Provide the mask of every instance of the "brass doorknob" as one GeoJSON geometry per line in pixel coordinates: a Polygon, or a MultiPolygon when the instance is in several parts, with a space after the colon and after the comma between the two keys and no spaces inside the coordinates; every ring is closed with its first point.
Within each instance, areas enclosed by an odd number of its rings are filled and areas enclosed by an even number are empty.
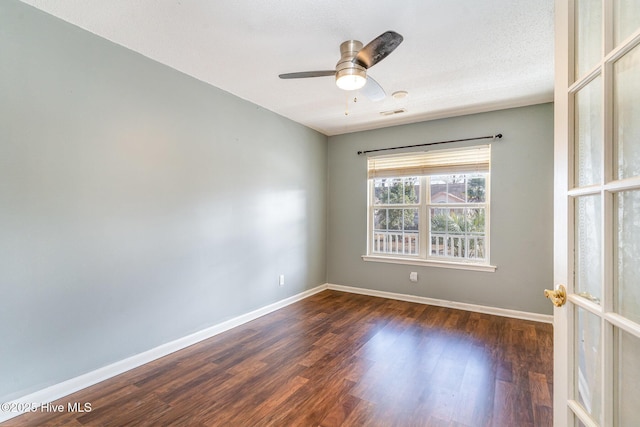
{"type": "Polygon", "coordinates": [[[544,296],[551,300],[553,304],[557,307],[563,306],[566,302],[566,289],[563,284],[558,285],[556,290],[552,290],[546,289],[544,291],[544,296]]]}

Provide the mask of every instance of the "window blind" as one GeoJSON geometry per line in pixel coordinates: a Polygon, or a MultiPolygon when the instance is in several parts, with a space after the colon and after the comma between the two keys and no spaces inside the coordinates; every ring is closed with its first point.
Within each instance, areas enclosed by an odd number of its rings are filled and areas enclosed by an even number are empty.
{"type": "Polygon", "coordinates": [[[368,158],[368,178],[383,178],[396,177],[474,173],[490,172],[491,146],[487,144],[473,147],[430,151],[426,152],[372,157],[368,158]]]}

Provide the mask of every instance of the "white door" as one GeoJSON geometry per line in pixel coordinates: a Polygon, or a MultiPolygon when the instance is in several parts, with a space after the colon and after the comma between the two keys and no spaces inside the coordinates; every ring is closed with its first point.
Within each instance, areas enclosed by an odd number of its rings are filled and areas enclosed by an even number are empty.
{"type": "Polygon", "coordinates": [[[566,305],[554,308],[554,425],[562,426],[640,426],[640,0],[556,0],[555,176],[554,285],[566,284],[566,305]]]}

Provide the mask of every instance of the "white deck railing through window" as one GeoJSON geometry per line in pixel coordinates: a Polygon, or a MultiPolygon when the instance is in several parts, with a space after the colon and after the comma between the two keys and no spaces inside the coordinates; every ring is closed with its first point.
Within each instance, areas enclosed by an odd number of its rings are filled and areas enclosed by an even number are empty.
{"type": "Polygon", "coordinates": [[[466,235],[430,232],[431,245],[430,252],[431,256],[452,258],[475,259],[485,259],[485,235],[466,235]]]}
{"type": "MultiPolygon", "coordinates": [[[[485,241],[486,239],[484,235],[467,235],[444,233],[437,233],[431,232],[430,237],[431,245],[429,249],[430,257],[462,259],[484,260],[486,258],[485,247],[485,241]]],[[[406,255],[419,255],[419,235],[417,231],[375,231],[373,237],[373,252],[376,253],[406,255]]]]}
{"type": "Polygon", "coordinates": [[[418,231],[399,231],[395,232],[387,231],[375,231],[373,237],[373,253],[397,254],[414,255],[419,255],[419,236],[418,231]]]}

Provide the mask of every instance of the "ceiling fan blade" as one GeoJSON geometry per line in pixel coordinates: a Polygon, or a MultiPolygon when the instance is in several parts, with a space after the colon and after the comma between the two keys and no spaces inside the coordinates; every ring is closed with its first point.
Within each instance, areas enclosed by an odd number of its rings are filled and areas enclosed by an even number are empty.
{"type": "Polygon", "coordinates": [[[373,40],[361,49],[353,60],[353,62],[365,68],[369,68],[382,60],[398,47],[398,46],[403,40],[403,36],[393,31],[387,31],[373,40]]]}
{"type": "Polygon", "coordinates": [[[372,101],[379,101],[385,98],[386,94],[383,88],[379,84],[378,82],[374,80],[371,76],[367,76],[367,80],[365,85],[360,89],[360,93],[361,93],[365,96],[372,101]]]}
{"type": "Polygon", "coordinates": [[[284,79],[311,78],[312,77],[335,76],[336,70],[324,70],[322,71],[318,71],[298,72],[282,74],[279,75],[279,78],[284,79]]]}

